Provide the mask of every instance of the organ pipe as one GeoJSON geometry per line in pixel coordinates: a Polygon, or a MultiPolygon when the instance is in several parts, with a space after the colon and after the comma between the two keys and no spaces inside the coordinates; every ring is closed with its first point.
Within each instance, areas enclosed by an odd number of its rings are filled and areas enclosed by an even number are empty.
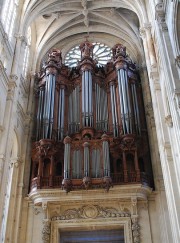
{"type": "Polygon", "coordinates": [[[135,119],[135,125],[136,131],[139,135],[141,133],[140,124],[139,112],[138,103],[136,89],[136,87],[134,83],[130,85],[132,86],[131,87],[133,102],[134,113],[135,119]]]}
{"type": "Polygon", "coordinates": [[[71,142],[71,138],[67,136],[66,138],[65,136],[64,142],[65,146],[64,147],[64,179],[69,179],[70,177],[70,152],[71,144],[70,146],[71,142]]]}
{"type": "Polygon", "coordinates": [[[119,136],[118,135],[118,121],[117,114],[116,99],[115,87],[114,83],[111,82],[110,85],[110,91],[111,103],[112,119],[113,125],[112,123],[113,129],[114,138],[115,137],[119,136]]]}
{"type": "Polygon", "coordinates": [[[84,175],[85,177],[89,177],[89,146],[88,148],[89,144],[90,143],[86,142],[84,144],[84,175]]]}
{"type": "Polygon", "coordinates": [[[92,94],[93,96],[92,87],[92,79],[91,72],[87,70],[86,69],[83,73],[82,78],[82,123],[83,127],[92,127],[93,125],[93,109],[92,94]]]}
{"type": "Polygon", "coordinates": [[[102,142],[103,140],[102,144],[103,158],[104,176],[106,177],[110,177],[110,165],[109,150],[108,137],[105,133],[102,137],[102,142]]]}

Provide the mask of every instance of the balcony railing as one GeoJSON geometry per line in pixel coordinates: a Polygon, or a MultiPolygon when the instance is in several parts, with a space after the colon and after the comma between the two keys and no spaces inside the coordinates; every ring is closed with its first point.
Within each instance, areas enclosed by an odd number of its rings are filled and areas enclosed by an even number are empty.
{"type": "MultiPolygon", "coordinates": [[[[118,185],[129,184],[140,183],[143,185],[151,187],[149,178],[148,177],[146,174],[147,173],[141,172],[140,175],[140,179],[138,179],[138,177],[136,174],[136,172],[130,172],[132,173],[128,173],[126,177],[123,173],[111,173],[111,177],[113,185],[118,185]]],[[[61,176],[55,176],[51,177],[36,177],[32,179],[31,184],[31,192],[32,190],[41,189],[60,188],[61,188],[62,184],[63,177],[61,176]]],[[[91,178],[91,188],[102,188],[103,186],[103,178],[91,178]]],[[[72,185],[72,189],[84,189],[82,179],[71,179],[72,185]]]]}

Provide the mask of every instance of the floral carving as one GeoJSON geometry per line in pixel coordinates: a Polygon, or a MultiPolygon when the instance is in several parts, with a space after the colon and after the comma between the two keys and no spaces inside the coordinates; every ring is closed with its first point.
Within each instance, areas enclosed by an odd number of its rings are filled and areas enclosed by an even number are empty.
{"type": "Polygon", "coordinates": [[[138,223],[137,218],[133,218],[132,221],[132,228],[133,242],[136,243],[140,243],[140,235],[139,230],[140,228],[138,223]]]}
{"type": "Polygon", "coordinates": [[[107,218],[126,217],[130,217],[130,214],[131,213],[122,211],[123,212],[118,212],[118,210],[113,208],[104,208],[97,205],[87,205],[89,206],[84,206],[78,209],[71,209],[67,210],[61,215],[52,217],[52,221],[61,220],[68,220],[77,219],[94,218],[107,218]]]}
{"type": "Polygon", "coordinates": [[[50,241],[50,235],[51,231],[50,226],[50,222],[45,220],[44,221],[44,226],[42,232],[42,237],[43,243],[49,243],[50,241]]]}

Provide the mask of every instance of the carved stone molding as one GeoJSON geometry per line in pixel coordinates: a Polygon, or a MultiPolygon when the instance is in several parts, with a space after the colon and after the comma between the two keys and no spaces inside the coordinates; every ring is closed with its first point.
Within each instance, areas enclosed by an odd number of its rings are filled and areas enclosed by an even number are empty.
{"type": "Polygon", "coordinates": [[[180,112],[180,90],[179,89],[175,89],[174,92],[174,100],[175,100],[178,112],[180,112]]]}
{"type": "Polygon", "coordinates": [[[168,31],[168,28],[166,22],[165,16],[164,3],[158,3],[155,8],[156,14],[156,19],[160,27],[163,32],[166,31],[168,31]]]}
{"type": "Polygon", "coordinates": [[[171,115],[167,115],[165,118],[165,123],[166,123],[168,127],[173,127],[173,124],[171,115]]]}
{"type": "Polygon", "coordinates": [[[22,44],[25,48],[28,44],[28,42],[26,36],[23,35],[19,33],[18,33],[14,35],[16,39],[21,41],[22,44]]]}
{"type": "Polygon", "coordinates": [[[138,219],[139,218],[136,217],[132,218],[132,228],[133,242],[136,243],[140,243],[140,232],[139,231],[140,227],[138,223],[138,219]]]}
{"type": "Polygon", "coordinates": [[[175,63],[179,69],[180,67],[180,55],[178,55],[175,59],[175,63]]]}
{"type": "Polygon", "coordinates": [[[51,224],[49,220],[43,220],[43,224],[42,237],[43,243],[49,243],[50,241],[50,237],[51,229],[50,225],[51,227],[51,224]]]}
{"type": "Polygon", "coordinates": [[[34,214],[37,215],[40,213],[41,213],[40,206],[34,206],[34,214]]]}
{"type": "Polygon", "coordinates": [[[126,212],[122,211],[120,213],[117,209],[110,207],[101,207],[98,205],[88,205],[86,206],[82,206],[82,207],[77,209],[75,208],[66,210],[62,215],[52,217],[52,221],[63,220],[81,219],[85,219],[90,218],[88,219],[99,218],[110,218],[125,217],[129,217],[131,216],[130,212],[126,212]]]}
{"type": "Polygon", "coordinates": [[[22,162],[21,158],[12,158],[11,160],[10,158],[10,163],[11,167],[13,167],[18,168],[20,164],[21,162],[22,164],[22,162]]]}
{"type": "Polygon", "coordinates": [[[17,85],[16,84],[17,76],[14,77],[13,74],[11,77],[10,75],[11,80],[8,85],[8,86],[7,100],[13,100],[15,89],[17,85]]]}

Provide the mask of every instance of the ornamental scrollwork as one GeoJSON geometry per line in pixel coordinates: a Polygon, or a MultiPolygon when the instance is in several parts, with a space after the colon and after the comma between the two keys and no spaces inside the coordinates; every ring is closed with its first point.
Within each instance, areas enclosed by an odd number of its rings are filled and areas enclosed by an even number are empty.
{"type": "Polygon", "coordinates": [[[114,208],[104,208],[97,205],[87,205],[89,206],[84,206],[78,209],[71,209],[67,210],[61,215],[52,217],[52,221],[63,220],[81,219],[94,218],[107,218],[126,217],[130,217],[130,212],[121,211],[121,212],[114,208]]]}
{"type": "Polygon", "coordinates": [[[137,218],[132,218],[132,228],[133,242],[136,243],[140,243],[140,231],[139,233],[140,226],[139,226],[137,218]]]}
{"type": "Polygon", "coordinates": [[[43,243],[49,243],[50,241],[50,232],[51,234],[50,222],[45,220],[44,221],[43,223],[44,225],[42,232],[42,237],[43,243]]]}

